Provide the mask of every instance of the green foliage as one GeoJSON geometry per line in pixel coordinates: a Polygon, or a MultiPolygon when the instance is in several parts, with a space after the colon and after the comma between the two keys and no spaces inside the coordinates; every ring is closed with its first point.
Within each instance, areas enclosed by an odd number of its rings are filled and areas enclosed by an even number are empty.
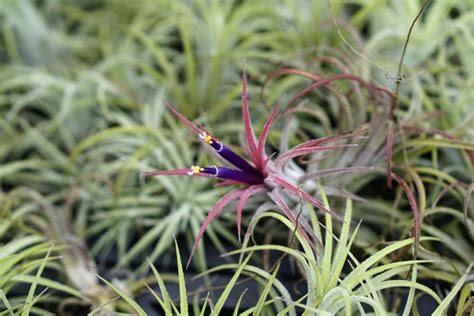
{"type": "Polygon", "coordinates": [[[474,97],[474,40],[472,32],[474,6],[472,1],[431,1],[414,26],[402,68],[403,78],[396,78],[398,64],[408,29],[425,1],[356,1],[350,0],[304,1],[127,0],[69,1],[2,0],[0,8],[0,315],[48,314],[83,305],[95,313],[146,313],[136,300],[148,284],[159,306],[168,314],[220,314],[233,295],[239,298],[233,314],[364,314],[362,306],[376,314],[392,313],[417,314],[419,296],[429,296],[438,304],[437,315],[472,313],[472,290],[468,281],[472,273],[474,141],[472,101],[474,97]],[[188,167],[196,163],[210,165],[211,159],[196,147],[186,130],[161,105],[165,99],[189,117],[210,126],[228,143],[244,143],[239,116],[240,77],[244,59],[248,69],[252,119],[259,131],[269,106],[284,95],[284,106],[291,102],[288,115],[280,118],[268,138],[273,152],[312,138],[338,134],[368,124],[369,136],[355,141],[359,147],[341,150],[326,156],[310,155],[303,160],[319,159],[319,164],[307,165],[299,160],[289,172],[320,199],[330,195],[331,208],[340,215],[346,201],[343,221],[323,215],[287,196],[291,209],[308,219],[317,237],[324,241],[316,253],[290,222],[263,199],[251,199],[246,205],[243,224],[249,228],[241,245],[236,237],[234,212],[223,213],[221,220],[214,221],[203,238],[221,253],[240,254],[240,260],[214,267],[204,246],[197,249],[195,264],[205,288],[211,288],[212,275],[232,270],[231,281],[217,294],[211,291],[204,297],[189,288],[189,272],[182,269],[180,252],[189,250],[201,224],[214,203],[227,190],[213,187],[204,179],[142,178],[142,172],[188,167]],[[417,259],[407,253],[413,243],[413,213],[401,186],[386,187],[387,141],[392,126],[391,168],[413,192],[419,213],[421,241],[417,259]],[[392,122],[387,119],[391,104],[388,95],[374,100],[370,89],[348,80],[339,80],[299,95],[319,78],[339,74],[351,75],[394,91],[397,79],[401,86],[392,122]],[[282,281],[281,268],[289,260],[306,282],[307,291],[298,296],[282,281]],[[260,285],[255,307],[244,309],[247,292],[236,291],[241,280],[250,278],[260,285]],[[117,255],[112,272],[101,270],[112,253],[117,255]],[[269,252],[285,256],[272,265],[264,259],[269,252]],[[179,299],[168,291],[171,283],[179,283],[179,299]],[[388,304],[387,293],[407,304],[388,304]],[[428,288],[427,281],[435,282],[439,289],[428,288]],[[335,171],[354,166],[351,173],[335,171]],[[174,235],[182,242],[173,248],[174,235]],[[290,236],[289,246],[281,241],[290,236]]]}
{"type": "MultiPolygon", "coordinates": [[[[410,281],[406,280],[392,280],[393,276],[405,273],[413,269],[417,269],[418,265],[433,262],[433,260],[411,260],[387,263],[386,256],[412,243],[413,238],[396,242],[376,252],[361,263],[353,254],[351,248],[356,237],[357,228],[351,237],[350,230],[350,224],[352,217],[352,204],[349,199],[339,236],[335,236],[332,229],[333,221],[330,215],[326,215],[324,224],[317,221],[317,216],[312,216],[315,220],[313,224],[316,231],[321,227],[325,227],[326,232],[325,243],[320,256],[315,256],[307,242],[296,232],[298,241],[305,252],[282,246],[272,245],[252,246],[235,251],[230,254],[252,251],[276,250],[294,258],[304,272],[309,292],[296,302],[305,301],[306,314],[311,311],[326,312],[333,314],[343,312],[350,315],[352,308],[358,308],[360,313],[362,304],[370,306],[374,313],[378,315],[384,315],[387,311],[387,305],[381,290],[396,287],[403,287],[417,289],[433,297],[436,301],[441,302],[439,296],[429,288],[422,284],[416,282],[416,277],[410,281]],[[347,273],[343,272],[343,266],[348,264],[351,266],[351,271],[347,273]]],[[[282,222],[292,231],[296,231],[294,225],[287,219],[276,213],[269,212],[258,215],[259,218],[270,217],[282,222]]],[[[282,316],[289,309],[285,309],[281,312],[282,316]]],[[[291,306],[297,306],[295,301],[291,306]]],[[[306,210],[310,212],[315,212],[311,209],[306,210]]],[[[429,238],[422,238],[422,240],[429,240],[429,238]]],[[[256,225],[259,219],[252,224],[256,225]]]]}

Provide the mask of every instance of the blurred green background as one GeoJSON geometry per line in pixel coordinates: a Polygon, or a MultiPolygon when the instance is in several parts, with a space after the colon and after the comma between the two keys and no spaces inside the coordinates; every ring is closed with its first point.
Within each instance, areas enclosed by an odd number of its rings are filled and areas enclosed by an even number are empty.
{"type": "MultiPolygon", "coordinates": [[[[165,110],[163,99],[171,103],[189,118],[204,124],[227,143],[243,144],[243,126],[240,116],[241,75],[244,62],[248,67],[251,116],[259,133],[271,105],[284,95],[284,105],[312,82],[309,78],[288,72],[277,76],[277,69],[295,69],[323,77],[345,72],[395,92],[398,65],[409,28],[424,2],[416,0],[247,1],[125,0],[0,0],[0,308],[9,313],[71,313],[100,309],[118,293],[123,298],[107,305],[117,310],[131,312],[133,297],[146,290],[143,282],[154,283],[147,257],[169,275],[167,281],[177,281],[174,236],[182,253],[187,253],[207,213],[226,190],[201,179],[170,177],[146,179],[139,175],[146,171],[189,167],[193,163],[212,164],[212,159],[196,144],[192,134],[165,110]],[[104,285],[94,273],[115,281],[113,290],[104,285]]],[[[402,68],[403,77],[394,122],[393,164],[415,193],[423,220],[421,235],[442,239],[424,243],[420,258],[437,260],[418,272],[424,279],[439,282],[439,297],[444,298],[473,261],[472,241],[473,231],[472,212],[474,128],[474,0],[435,0],[430,3],[413,29],[402,68]]],[[[360,259],[385,247],[387,243],[409,237],[414,221],[401,187],[386,188],[384,175],[387,122],[374,123],[378,110],[370,105],[370,95],[346,82],[340,82],[306,95],[292,106],[303,110],[294,114],[290,144],[354,129],[370,122],[374,127],[367,143],[355,156],[347,153],[320,162],[321,169],[354,165],[377,168],[375,173],[324,180],[324,184],[362,197],[371,203],[354,203],[353,222],[363,220],[353,247],[360,259]]],[[[241,247],[235,233],[235,212],[231,210],[212,223],[204,238],[218,254],[241,247]]],[[[205,247],[199,247],[194,262],[196,272],[215,266],[205,247]]],[[[462,283],[451,299],[460,310],[471,296],[462,283]]],[[[270,146],[277,149],[285,122],[280,122],[269,135],[270,146]]],[[[257,200],[247,208],[243,225],[248,226],[254,210],[265,201],[257,200]]],[[[381,304],[388,310],[397,311],[398,293],[391,303],[381,304]]],[[[276,310],[267,306],[259,312],[270,315],[276,310]]],[[[341,208],[346,203],[335,197],[334,205],[341,208]]],[[[270,225],[255,228],[263,236],[270,225]]],[[[261,254],[254,253],[256,262],[261,262],[261,254]]],[[[397,255],[410,258],[409,251],[397,255]]],[[[342,231],[340,223],[334,229],[342,231]]]]}

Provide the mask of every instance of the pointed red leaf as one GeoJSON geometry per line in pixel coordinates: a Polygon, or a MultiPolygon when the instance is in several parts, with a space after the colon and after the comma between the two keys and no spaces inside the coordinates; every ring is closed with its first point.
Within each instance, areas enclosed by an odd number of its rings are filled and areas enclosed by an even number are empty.
{"type": "Polygon", "coordinates": [[[237,224],[238,238],[240,242],[241,230],[241,220],[243,208],[246,202],[250,196],[259,192],[265,191],[266,189],[265,185],[253,185],[245,189],[245,190],[241,196],[237,207],[237,224]]]}
{"type": "Polygon", "coordinates": [[[248,103],[247,86],[247,82],[246,69],[244,64],[242,79],[242,111],[245,131],[245,135],[247,140],[248,146],[248,152],[249,156],[256,165],[258,161],[257,150],[256,139],[251,123],[248,103]]]}
{"type": "Polygon", "coordinates": [[[474,191],[474,183],[471,183],[468,187],[464,200],[463,211],[463,218],[465,227],[468,232],[471,236],[472,237],[474,237],[474,235],[472,231],[470,229],[468,223],[468,212],[471,195],[474,191]]]}
{"type": "Polygon", "coordinates": [[[390,97],[392,100],[392,106],[390,114],[392,114],[395,109],[394,105],[396,98],[394,94],[388,90],[366,82],[359,77],[353,75],[347,74],[336,74],[319,80],[304,89],[291,99],[287,106],[284,109],[282,113],[285,114],[289,109],[296,101],[317,88],[328,84],[334,81],[339,80],[343,80],[354,81],[365,87],[366,89],[383,93],[390,97]]]}
{"type": "Polygon", "coordinates": [[[339,144],[341,145],[320,146],[303,148],[299,148],[291,150],[280,156],[275,160],[275,167],[280,170],[287,161],[296,157],[303,156],[308,154],[317,152],[337,149],[351,147],[357,147],[359,144],[339,144]]]}
{"type": "Polygon", "coordinates": [[[343,189],[340,189],[328,186],[324,185],[326,186],[323,186],[325,193],[327,196],[331,196],[340,197],[346,199],[350,199],[354,201],[365,203],[367,202],[367,200],[360,196],[343,189]]]}
{"type": "Polygon", "coordinates": [[[263,128],[262,132],[258,141],[257,154],[259,165],[261,168],[263,166],[265,158],[265,154],[264,152],[266,139],[268,135],[271,126],[274,120],[280,106],[282,102],[281,98],[278,103],[274,108],[266,122],[263,128]]]}
{"type": "MultiPolygon", "coordinates": [[[[309,244],[313,249],[318,256],[319,253],[316,247],[300,224],[299,220],[301,220],[301,224],[303,222],[303,218],[301,216],[298,221],[291,210],[278,192],[278,188],[268,193],[268,195],[277,205],[291,221],[295,226],[304,238],[309,244]]],[[[321,243],[315,235],[311,228],[306,228],[313,236],[320,245],[321,243]]]]}
{"type": "Polygon", "coordinates": [[[260,205],[253,213],[251,219],[244,236],[244,240],[243,242],[246,246],[255,227],[257,220],[260,219],[261,214],[262,214],[269,211],[270,210],[275,209],[275,203],[273,202],[267,201],[260,205]]]}
{"type": "Polygon", "coordinates": [[[267,166],[269,162],[270,162],[272,157],[275,156],[276,153],[272,153],[272,154],[265,158],[263,162],[263,164],[261,168],[262,168],[262,173],[265,177],[267,176],[269,172],[267,166]]]}
{"type": "Polygon", "coordinates": [[[302,143],[290,149],[291,150],[300,148],[313,147],[326,143],[334,142],[339,140],[343,140],[352,138],[363,135],[361,134],[364,134],[369,131],[369,130],[368,126],[364,125],[364,126],[358,128],[354,130],[347,132],[331,136],[323,137],[316,139],[310,140],[302,143]]]}
{"type": "Polygon", "coordinates": [[[227,180],[214,184],[215,187],[221,187],[229,185],[248,185],[247,183],[231,180],[227,180]]]}
{"type": "Polygon", "coordinates": [[[213,208],[209,213],[203,223],[199,231],[192,248],[190,256],[187,263],[186,267],[187,269],[200,241],[202,238],[205,231],[210,223],[219,213],[223,208],[234,200],[238,198],[243,193],[243,189],[237,189],[231,191],[226,194],[220,199],[217,201],[213,208]]]}
{"type": "Polygon", "coordinates": [[[392,156],[393,136],[393,122],[390,120],[388,123],[388,127],[386,145],[386,172],[387,184],[388,188],[392,188],[392,176],[391,172],[392,164],[392,156]]]}
{"type": "Polygon", "coordinates": [[[298,196],[300,196],[306,201],[312,204],[313,205],[318,209],[326,213],[327,213],[336,218],[341,219],[339,215],[330,210],[326,208],[322,202],[311,196],[309,194],[295,186],[289,183],[283,179],[273,174],[270,174],[267,178],[267,180],[273,182],[294,193],[298,194],[298,196]]]}
{"type": "Polygon", "coordinates": [[[179,112],[170,104],[168,102],[164,102],[164,103],[173,114],[175,115],[187,126],[196,134],[198,135],[201,134],[202,131],[192,123],[184,116],[179,112]]]}
{"type": "Polygon", "coordinates": [[[302,184],[309,180],[310,180],[327,176],[331,176],[348,173],[353,173],[366,172],[374,170],[376,168],[370,167],[340,167],[336,168],[330,168],[316,171],[307,173],[304,175],[299,179],[299,183],[302,184]]]}
{"type": "Polygon", "coordinates": [[[433,201],[431,208],[436,208],[437,204],[446,193],[456,187],[462,186],[463,184],[462,182],[456,181],[443,188],[443,190],[438,193],[436,197],[433,201]]]}
{"type": "Polygon", "coordinates": [[[420,235],[421,223],[421,215],[413,192],[410,187],[399,175],[395,174],[395,177],[402,187],[409,202],[412,212],[414,219],[414,224],[413,233],[415,241],[414,246],[414,259],[416,260],[418,252],[419,246],[420,235]]]}

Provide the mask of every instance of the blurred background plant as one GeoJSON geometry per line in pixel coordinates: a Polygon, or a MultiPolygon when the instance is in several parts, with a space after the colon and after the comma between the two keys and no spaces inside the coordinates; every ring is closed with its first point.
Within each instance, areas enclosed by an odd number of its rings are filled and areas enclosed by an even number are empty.
{"type": "MultiPolygon", "coordinates": [[[[203,304],[221,308],[239,304],[227,300],[229,293],[208,300],[190,291],[180,296],[163,290],[177,280],[186,284],[194,269],[178,274],[173,238],[177,238],[179,250],[186,256],[203,219],[224,190],[199,179],[158,178],[145,181],[139,174],[152,169],[170,169],[210,162],[186,131],[164,108],[161,100],[168,100],[188,117],[207,124],[227,143],[243,143],[240,109],[241,71],[244,60],[248,67],[251,114],[257,130],[262,127],[269,106],[284,95],[288,110],[269,135],[269,149],[278,152],[283,134],[291,146],[312,138],[333,135],[369,124],[371,131],[358,147],[318,158],[320,163],[306,166],[304,160],[294,162],[323,185],[327,193],[338,192],[331,200],[332,209],[342,214],[346,196],[366,202],[355,202],[351,214],[352,222],[362,221],[350,250],[356,260],[378,258],[373,264],[382,271],[389,261],[401,263],[372,283],[394,285],[392,291],[363,292],[378,306],[389,312],[411,312],[400,301],[419,299],[422,293],[404,289],[403,282],[434,288],[438,311],[472,312],[471,267],[474,229],[472,198],[473,184],[474,98],[474,1],[432,1],[415,25],[402,68],[403,78],[397,75],[398,63],[409,27],[424,1],[350,0],[310,1],[173,1],[169,0],[31,1],[3,0],[0,4],[0,307],[0,314],[29,314],[132,311],[135,303],[150,314],[156,307],[141,296],[152,297],[143,284],[158,284],[165,311],[173,306],[167,302],[179,300],[184,312],[185,297],[196,306],[193,312],[206,311],[203,304]],[[387,140],[391,143],[392,168],[412,189],[422,221],[420,234],[424,237],[418,256],[424,262],[410,268],[409,239],[413,225],[410,203],[400,185],[386,186],[387,140]],[[392,115],[392,99],[388,94],[374,96],[371,89],[352,80],[332,81],[313,90],[306,89],[320,79],[342,74],[353,76],[393,91],[397,80],[401,86],[396,109],[392,115]],[[362,174],[350,172],[325,178],[325,168],[372,167],[362,174]],[[375,256],[388,248],[383,258],[375,256]],[[109,279],[111,287],[99,278],[109,279]]],[[[328,304],[337,299],[347,308],[352,288],[340,288],[358,268],[345,265],[336,287],[323,288],[310,282],[319,272],[304,246],[282,246],[295,229],[257,200],[245,206],[244,226],[253,222],[254,242],[240,251],[247,254],[252,247],[272,249],[270,239],[289,253],[290,279],[303,278],[308,285],[295,291],[281,268],[271,269],[272,252],[251,251],[251,261],[239,268],[232,259],[226,263],[219,255],[241,247],[236,237],[234,212],[225,213],[210,226],[194,261],[197,272],[231,269],[240,271],[231,285],[237,287],[239,274],[261,283],[254,306],[241,307],[240,311],[268,313],[320,309],[335,313],[328,304]],[[253,216],[258,207],[265,221],[253,216]]],[[[331,235],[348,235],[349,226],[334,220],[331,235]]],[[[205,275],[200,293],[213,286],[214,277],[205,275]]],[[[349,247],[335,239],[348,255],[349,247]]]]}

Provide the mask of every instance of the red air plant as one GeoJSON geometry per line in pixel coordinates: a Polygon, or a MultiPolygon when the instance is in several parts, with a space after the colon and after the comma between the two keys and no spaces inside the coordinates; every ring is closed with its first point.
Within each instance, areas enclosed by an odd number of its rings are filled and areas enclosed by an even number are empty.
{"type": "Polygon", "coordinates": [[[324,145],[324,144],[354,137],[364,133],[367,129],[359,129],[348,133],[311,140],[305,142],[292,148],[273,159],[273,155],[267,156],[265,152],[265,142],[271,126],[277,116],[281,101],[274,107],[266,122],[258,139],[255,135],[251,123],[247,95],[247,81],[244,67],[242,79],[242,111],[247,145],[246,149],[250,162],[238,155],[203,128],[199,128],[191,122],[169,104],[165,103],[168,108],[186,125],[206,143],[219,155],[236,168],[211,166],[207,167],[193,166],[183,169],[164,171],[155,171],[144,173],[148,176],[175,175],[213,177],[224,180],[220,185],[238,185],[239,187],[227,193],[217,202],[204,221],[196,238],[187,265],[188,266],[200,240],[209,224],[219,213],[224,207],[235,200],[239,199],[237,207],[237,232],[240,240],[240,226],[243,207],[250,196],[259,193],[266,193],[294,224],[302,235],[317,253],[317,249],[308,234],[320,245],[320,242],[306,220],[301,216],[300,224],[280,193],[282,188],[299,197],[300,200],[310,203],[318,209],[329,214],[336,216],[333,212],[327,209],[322,202],[292,183],[295,180],[285,176],[283,171],[288,162],[297,157],[301,157],[309,154],[346,147],[357,146],[356,144],[342,144],[324,145]]]}

